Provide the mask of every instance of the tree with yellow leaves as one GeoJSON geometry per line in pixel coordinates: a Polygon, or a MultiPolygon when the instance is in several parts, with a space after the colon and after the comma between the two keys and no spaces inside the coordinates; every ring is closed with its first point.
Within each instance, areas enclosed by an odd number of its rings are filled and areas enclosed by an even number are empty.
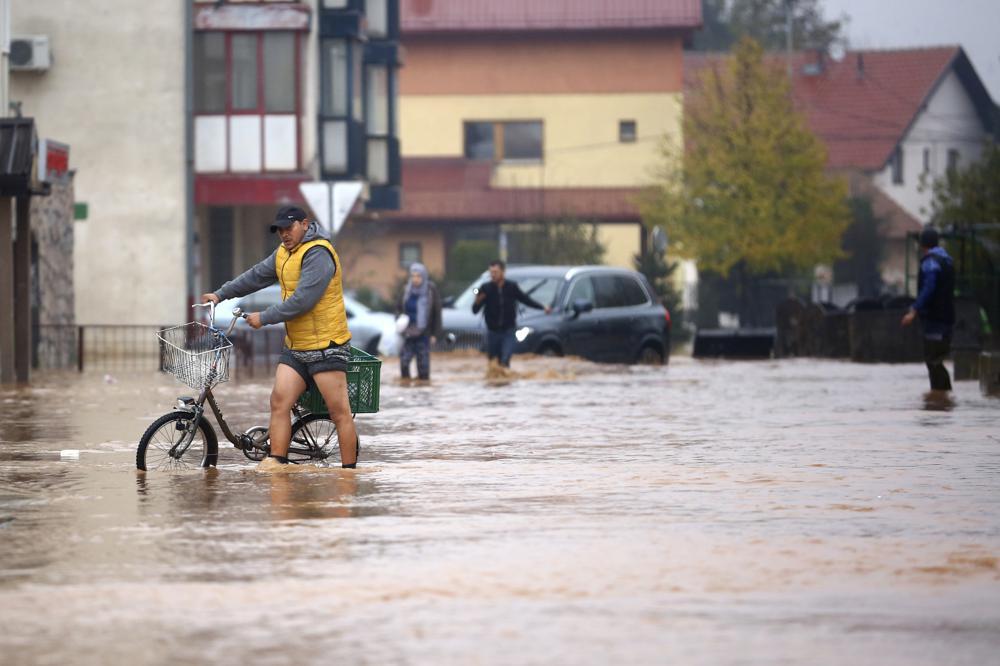
{"type": "Polygon", "coordinates": [[[840,257],[840,237],[850,221],[846,182],[825,175],[826,152],[822,143],[806,126],[803,116],[794,109],[783,68],[766,65],[760,45],[745,37],[731,56],[706,69],[696,93],[685,100],[684,142],[667,136],[662,149],[664,161],[658,173],[659,184],[643,202],[643,219],[648,226],[661,226],[668,232],[675,255],[695,259],[700,269],[738,277],[742,302],[741,315],[748,309],[747,296],[752,275],[801,273],[840,257]]]}

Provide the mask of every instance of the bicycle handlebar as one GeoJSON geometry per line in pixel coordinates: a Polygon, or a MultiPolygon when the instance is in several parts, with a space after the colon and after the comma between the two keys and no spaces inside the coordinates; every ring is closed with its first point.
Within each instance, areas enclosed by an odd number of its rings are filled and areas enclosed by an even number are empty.
{"type": "Polygon", "coordinates": [[[207,303],[203,303],[195,304],[191,306],[192,308],[203,307],[210,307],[210,326],[214,327],[215,309],[215,304],[212,300],[207,303]]]}
{"type": "MultiPolygon", "coordinates": [[[[248,319],[249,315],[237,307],[232,310],[233,318],[225,333],[227,337],[231,334],[239,318],[248,319]]],[[[210,327],[214,329],[215,310],[216,304],[210,300],[208,303],[196,304],[192,305],[192,308],[201,307],[210,307],[210,327]]]]}
{"type": "Polygon", "coordinates": [[[233,309],[232,314],[233,314],[233,318],[225,334],[228,338],[235,327],[236,324],[240,318],[246,319],[248,318],[248,314],[244,312],[238,307],[233,309]]]}

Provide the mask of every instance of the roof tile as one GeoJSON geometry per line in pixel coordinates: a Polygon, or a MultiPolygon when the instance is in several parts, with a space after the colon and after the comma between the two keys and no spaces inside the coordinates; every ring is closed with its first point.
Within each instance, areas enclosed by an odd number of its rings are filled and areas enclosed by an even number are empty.
{"type": "Polygon", "coordinates": [[[401,0],[401,23],[404,34],[552,30],[639,29],[696,28],[702,24],[701,0],[501,0],[401,0]]]}
{"type": "MultiPolygon", "coordinates": [[[[857,168],[872,171],[883,167],[942,74],[960,52],[959,46],[920,49],[850,52],[839,63],[826,59],[820,74],[810,75],[803,73],[803,67],[817,58],[813,54],[795,53],[793,64],[795,74],[793,94],[796,106],[805,113],[809,126],[826,143],[830,168],[857,168]]],[[[696,90],[699,73],[722,62],[724,55],[685,53],[684,87],[688,93],[696,90]]],[[[784,66],[784,56],[774,55],[774,64],[784,66]]]]}

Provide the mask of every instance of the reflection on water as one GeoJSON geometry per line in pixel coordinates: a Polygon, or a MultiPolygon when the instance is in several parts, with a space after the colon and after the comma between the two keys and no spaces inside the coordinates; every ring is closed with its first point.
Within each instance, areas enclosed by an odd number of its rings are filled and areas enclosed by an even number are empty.
{"type": "MultiPolygon", "coordinates": [[[[31,387],[0,392],[0,645],[15,663],[311,662],[416,663],[996,663],[1000,643],[1000,443],[995,433],[1000,402],[978,396],[976,385],[963,382],[945,403],[924,395],[924,366],[870,366],[811,361],[732,363],[674,359],[668,368],[599,366],[572,359],[516,359],[511,376],[486,375],[486,363],[476,355],[434,357],[434,382],[403,384],[386,365],[380,414],[357,417],[364,445],[359,470],[305,466],[287,474],[263,474],[231,447],[223,450],[216,471],[136,474],[133,447],[144,428],[186,391],[167,377],[50,376],[31,387]],[[80,449],[80,459],[59,457],[65,449],[80,449]]],[[[219,391],[226,415],[241,429],[266,422],[268,383],[225,384],[219,391]]]]}

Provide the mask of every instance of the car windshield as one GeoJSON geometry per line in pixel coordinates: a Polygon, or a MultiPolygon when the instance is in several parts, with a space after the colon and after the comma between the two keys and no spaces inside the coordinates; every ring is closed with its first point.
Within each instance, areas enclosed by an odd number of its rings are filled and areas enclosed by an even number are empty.
{"type": "Polygon", "coordinates": [[[516,280],[524,293],[536,301],[544,306],[549,306],[553,305],[558,289],[562,282],[562,278],[542,277],[523,277],[516,280]]]}
{"type": "MultiPolygon", "coordinates": [[[[509,278],[517,282],[523,292],[538,302],[543,305],[553,305],[556,296],[563,279],[558,277],[528,276],[514,274],[509,278]]],[[[483,281],[488,280],[488,274],[484,274],[481,278],[471,285],[456,298],[453,305],[455,309],[469,310],[475,299],[475,292],[483,281]]]]}

